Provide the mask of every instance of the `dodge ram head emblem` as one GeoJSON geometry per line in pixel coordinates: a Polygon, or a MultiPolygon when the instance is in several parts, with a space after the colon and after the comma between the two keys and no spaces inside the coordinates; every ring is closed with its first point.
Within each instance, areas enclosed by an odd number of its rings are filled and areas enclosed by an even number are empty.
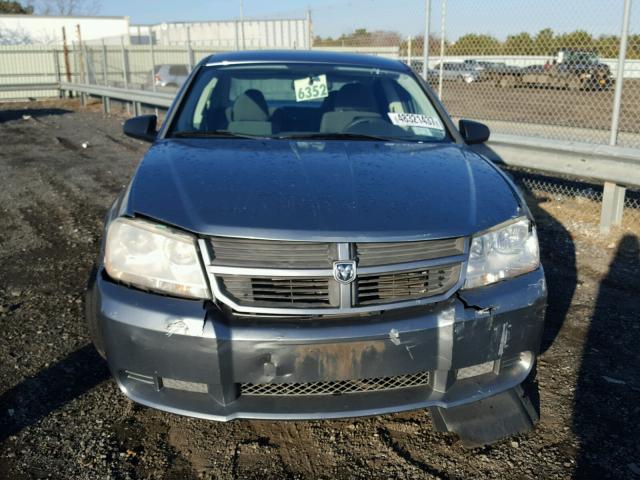
{"type": "Polygon", "coordinates": [[[340,283],[345,284],[349,284],[355,279],[356,275],[356,261],[337,261],[333,263],[333,268],[334,278],[340,283]]]}

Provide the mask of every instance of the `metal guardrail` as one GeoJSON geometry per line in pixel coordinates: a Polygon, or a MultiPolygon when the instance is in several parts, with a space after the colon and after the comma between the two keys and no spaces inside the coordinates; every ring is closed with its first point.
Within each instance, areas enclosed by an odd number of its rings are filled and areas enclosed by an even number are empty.
{"type": "Polygon", "coordinates": [[[60,87],[58,83],[50,82],[52,83],[40,83],[4,84],[0,84],[0,92],[30,91],[49,90],[58,90],[60,87]]]}
{"type": "Polygon", "coordinates": [[[492,134],[488,145],[502,157],[504,162],[510,166],[540,170],[552,173],[597,180],[631,186],[640,186],[640,149],[617,146],[600,145],[583,142],[576,142],[510,135],[492,134]]]}
{"type": "Polygon", "coordinates": [[[627,186],[636,187],[640,186],[640,150],[631,148],[538,138],[497,134],[493,134],[487,146],[499,155],[500,162],[510,166],[524,168],[585,179],[591,179],[604,182],[600,223],[600,228],[603,233],[607,233],[613,225],[621,225],[627,186]]]}
{"type": "MultiPolygon", "coordinates": [[[[611,226],[621,224],[626,186],[640,187],[640,150],[631,148],[530,137],[497,134],[493,134],[487,146],[501,157],[501,161],[510,166],[542,171],[558,175],[565,175],[604,182],[604,188],[601,215],[601,230],[606,233],[611,226]]],[[[134,114],[140,114],[142,105],[154,107],[168,108],[173,100],[174,94],[94,85],[63,82],[59,84],[46,84],[47,89],[58,88],[62,91],[74,92],[80,94],[82,102],[86,102],[86,96],[102,97],[105,112],[109,112],[111,99],[132,104],[134,114]]],[[[30,85],[22,85],[21,89],[34,88],[30,85]]],[[[45,86],[36,84],[36,89],[45,86]]]]}
{"type": "Polygon", "coordinates": [[[75,92],[80,94],[81,101],[84,105],[87,96],[97,96],[103,98],[103,105],[106,113],[110,112],[110,100],[112,99],[130,103],[134,106],[134,114],[140,114],[142,105],[164,108],[168,108],[171,104],[175,95],[170,93],[165,93],[105,86],[73,83],[61,82],[59,87],[61,91],[75,92]]]}

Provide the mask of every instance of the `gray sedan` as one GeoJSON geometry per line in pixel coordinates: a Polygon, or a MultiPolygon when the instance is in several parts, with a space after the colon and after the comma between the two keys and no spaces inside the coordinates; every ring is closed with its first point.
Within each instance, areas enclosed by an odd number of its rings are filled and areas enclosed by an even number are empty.
{"type": "Polygon", "coordinates": [[[94,344],[106,359],[120,389],[136,402],[170,412],[221,421],[240,418],[280,420],[348,417],[430,408],[437,429],[457,432],[468,445],[485,444],[531,428],[539,416],[526,391],[535,388],[535,369],[546,305],[546,282],[540,259],[536,225],[524,199],[507,175],[473,148],[490,138],[487,126],[466,119],[454,124],[430,88],[406,64],[371,56],[302,51],[231,52],[207,57],[193,70],[159,130],[152,114],[127,120],[124,133],[152,144],[130,182],[108,212],[101,252],[88,291],[87,317],[94,344]]]}
{"type": "MultiPolygon", "coordinates": [[[[442,72],[443,80],[452,80],[469,83],[476,82],[479,78],[480,72],[475,68],[473,66],[467,65],[461,62],[445,62],[442,66],[442,72]]],[[[435,75],[439,76],[441,67],[441,63],[434,67],[435,75]]]]}

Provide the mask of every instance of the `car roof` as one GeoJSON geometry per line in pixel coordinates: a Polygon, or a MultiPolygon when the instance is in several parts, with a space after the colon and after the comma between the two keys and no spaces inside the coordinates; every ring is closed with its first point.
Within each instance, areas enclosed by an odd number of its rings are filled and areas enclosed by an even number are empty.
{"type": "Polygon", "coordinates": [[[292,62],[297,63],[317,63],[349,65],[400,71],[408,71],[409,67],[397,60],[371,55],[335,52],[331,51],[289,50],[261,50],[257,51],[243,51],[214,54],[205,59],[203,63],[207,65],[211,64],[258,63],[292,62]]]}

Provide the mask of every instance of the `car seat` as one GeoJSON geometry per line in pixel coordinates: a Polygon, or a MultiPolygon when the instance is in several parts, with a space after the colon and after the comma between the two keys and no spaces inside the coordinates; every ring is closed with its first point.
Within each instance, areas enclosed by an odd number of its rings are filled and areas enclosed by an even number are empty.
{"type": "Polygon", "coordinates": [[[272,124],[269,120],[268,107],[263,93],[255,89],[249,89],[237,97],[230,112],[230,121],[228,126],[228,130],[235,133],[260,136],[273,135],[273,128],[272,124]]]}

